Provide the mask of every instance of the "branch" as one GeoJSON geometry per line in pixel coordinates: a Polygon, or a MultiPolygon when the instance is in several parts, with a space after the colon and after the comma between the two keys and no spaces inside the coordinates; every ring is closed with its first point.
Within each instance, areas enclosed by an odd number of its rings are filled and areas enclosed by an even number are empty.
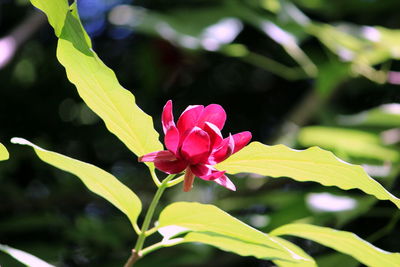
{"type": "Polygon", "coordinates": [[[6,36],[0,39],[0,69],[4,68],[12,59],[20,46],[30,38],[41,26],[45,24],[46,18],[40,11],[35,11],[26,18],[6,36]]]}
{"type": "Polygon", "coordinates": [[[124,267],[132,267],[137,260],[140,259],[141,255],[139,255],[139,253],[135,252],[137,251],[133,249],[132,252],[131,256],[129,258],[125,264],[124,267]]]}

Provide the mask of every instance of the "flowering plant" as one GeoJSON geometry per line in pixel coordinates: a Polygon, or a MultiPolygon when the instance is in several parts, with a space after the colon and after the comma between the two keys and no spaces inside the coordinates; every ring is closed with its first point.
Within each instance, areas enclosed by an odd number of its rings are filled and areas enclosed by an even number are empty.
{"type": "Polygon", "coordinates": [[[226,114],[222,107],[216,104],[205,106],[190,106],[184,111],[175,125],[172,110],[172,101],[168,101],[162,113],[165,149],[159,140],[151,118],[136,105],[134,95],[119,84],[114,73],[103,63],[92,49],[90,40],[80,22],[75,2],[70,7],[67,0],[31,0],[32,4],[45,13],[58,38],[57,56],[67,73],[69,80],[75,84],[80,95],[85,102],[105,123],[109,131],[116,135],[148,168],[157,189],[139,227],[138,219],[142,211],[142,202],[136,194],[113,175],[93,165],[42,148],[22,138],[12,138],[13,143],[31,146],[39,158],[45,162],[75,175],[93,192],[103,197],[127,216],[138,238],[125,265],[130,267],[139,259],[159,249],[184,243],[195,242],[209,245],[240,255],[272,260],[277,266],[316,266],[315,260],[295,244],[280,236],[291,235],[309,239],[354,257],[365,265],[378,266],[384,262],[385,266],[398,266],[400,254],[387,252],[377,248],[351,233],[308,224],[292,223],[280,226],[269,233],[265,233],[238,220],[214,205],[191,202],[175,202],[165,207],[154,221],[154,214],[164,191],[184,181],[184,191],[190,191],[195,176],[205,180],[213,181],[231,190],[237,190],[225,174],[250,173],[277,178],[290,177],[298,181],[314,181],[326,186],[335,186],[344,190],[356,188],[381,200],[389,200],[400,208],[400,200],[369,176],[361,166],[349,164],[339,159],[330,152],[314,147],[301,151],[291,149],[283,145],[269,146],[256,141],[248,144],[251,138],[250,132],[243,132],[223,138],[221,132],[226,119],[226,114]],[[158,242],[146,245],[147,238],[158,232],[162,237],[158,242]],[[160,181],[155,168],[170,174],[160,181]],[[184,171],[184,176],[175,176],[184,171]]]}

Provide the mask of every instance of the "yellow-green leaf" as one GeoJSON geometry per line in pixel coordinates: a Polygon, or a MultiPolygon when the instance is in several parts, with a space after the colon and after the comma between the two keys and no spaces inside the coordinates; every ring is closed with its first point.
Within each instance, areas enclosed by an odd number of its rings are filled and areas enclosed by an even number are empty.
{"type": "Polygon", "coordinates": [[[351,155],[350,156],[374,159],[382,161],[398,161],[400,158],[400,151],[393,147],[385,146],[382,142],[380,135],[370,132],[352,129],[320,126],[311,126],[302,128],[298,137],[300,144],[307,147],[308,146],[316,145],[329,150],[338,151],[351,155]]]}
{"type": "Polygon", "coordinates": [[[389,104],[385,104],[356,114],[350,115],[342,115],[338,117],[338,123],[342,125],[355,126],[359,126],[391,128],[400,127],[400,103],[391,103],[389,104]]]}
{"type": "Polygon", "coordinates": [[[45,162],[58,168],[73,174],[77,176],[91,191],[106,199],[125,214],[126,214],[135,229],[136,229],[136,220],[141,211],[141,201],[131,190],[111,174],[91,164],[87,163],[62,155],[58,153],[46,150],[22,138],[13,138],[11,141],[16,144],[31,146],[34,150],[39,158],[45,162]]]}
{"type": "Polygon", "coordinates": [[[306,260],[291,261],[279,259],[274,259],[274,254],[267,254],[272,252],[267,250],[263,245],[246,242],[232,237],[211,232],[189,232],[180,243],[198,242],[220,248],[225,251],[232,252],[242,256],[253,256],[262,259],[272,259],[277,266],[284,267],[315,267],[316,265],[315,261],[300,248],[294,244],[284,239],[277,237],[270,237],[271,240],[275,240],[276,242],[281,244],[306,260]]]}
{"type": "Polygon", "coordinates": [[[396,267],[400,266],[400,253],[393,253],[382,250],[374,246],[351,232],[341,231],[329,228],[305,224],[289,224],[278,228],[271,232],[271,235],[290,235],[312,240],[326,246],[355,258],[362,263],[368,266],[375,266],[396,267]]]}
{"type": "Polygon", "coordinates": [[[0,161],[7,160],[9,158],[9,154],[5,146],[0,143],[0,161]]]}
{"type": "Polygon", "coordinates": [[[77,88],[79,94],[88,106],[98,115],[103,119],[109,131],[113,133],[133,152],[139,156],[153,151],[162,150],[162,145],[158,139],[158,133],[154,130],[152,118],[144,112],[136,105],[134,96],[131,92],[123,88],[119,83],[114,72],[103,63],[92,49],[90,40],[87,34],[83,28],[76,10],[76,3],[69,7],[66,0],[31,0],[32,4],[43,11],[47,16],[50,23],[54,28],[56,34],[59,38],[57,52],[57,56],[61,64],[65,67],[68,78],[77,88]]]}
{"type": "Polygon", "coordinates": [[[390,200],[400,208],[400,200],[389,192],[382,186],[368,175],[361,166],[353,165],[343,161],[336,157],[333,153],[314,147],[304,150],[294,150],[282,145],[269,146],[258,142],[252,142],[251,144],[221,163],[216,166],[219,170],[225,170],[229,173],[233,174],[243,172],[256,173],[262,175],[274,177],[290,177],[298,181],[314,181],[326,186],[336,186],[344,190],[355,189],[359,189],[382,200],[390,200]]]}
{"type": "Polygon", "coordinates": [[[46,13],[49,23],[54,29],[57,36],[59,36],[64,26],[65,21],[67,14],[68,13],[64,10],[68,10],[69,6],[68,5],[68,1],[60,0],[53,1],[35,0],[31,0],[31,3],[37,8],[41,10],[45,13],[46,13]]]}
{"type": "Polygon", "coordinates": [[[178,226],[178,229],[182,227],[192,231],[184,237],[184,242],[199,242],[207,244],[244,256],[252,256],[265,259],[279,259],[293,262],[306,260],[266,234],[259,231],[240,221],[213,205],[208,205],[192,202],[177,202],[168,206],[161,212],[158,227],[163,227],[178,226]]]}
{"type": "Polygon", "coordinates": [[[317,265],[312,257],[305,253],[301,248],[294,244],[284,239],[277,236],[272,236],[270,237],[277,240],[277,241],[297,254],[308,260],[308,261],[291,262],[287,261],[280,260],[276,260],[272,261],[278,266],[281,267],[316,267],[317,265]]]}
{"type": "Polygon", "coordinates": [[[39,267],[54,267],[54,265],[49,264],[46,262],[40,259],[35,256],[23,251],[4,245],[0,244],[0,251],[2,251],[8,254],[20,262],[26,265],[26,266],[39,267]]]}

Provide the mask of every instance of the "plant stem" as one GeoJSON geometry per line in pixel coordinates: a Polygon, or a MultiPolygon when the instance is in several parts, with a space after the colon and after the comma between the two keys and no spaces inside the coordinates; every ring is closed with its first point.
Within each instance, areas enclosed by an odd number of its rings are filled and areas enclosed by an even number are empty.
{"type": "Polygon", "coordinates": [[[400,212],[397,211],[388,223],[387,225],[386,225],[382,228],[368,237],[367,240],[372,243],[377,241],[378,240],[391,232],[395,227],[397,223],[400,219],[400,212]]]}
{"type": "Polygon", "coordinates": [[[137,235],[138,233],[138,236],[141,232],[141,231],[138,225],[137,224],[136,222],[133,226],[133,228],[137,235]]]}
{"type": "Polygon", "coordinates": [[[157,232],[158,228],[159,227],[154,227],[146,231],[146,237],[151,235],[156,232],[157,232]]]}
{"type": "MultiPolygon", "coordinates": [[[[144,256],[148,254],[161,248],[170,246],[173,244],[167,244],[162,241],[157,243],[156,243],[148,247],[143,249],[141,252],[141,256],[144,256]]],[[[177,238],[173,245],[176,245],[184,242],[184,239],[182,238],[177,238]]]]}
{"type": "Polygon", "coordinates": [[[152,178],[157,187],[160,187],[161,185],[161,183],[158,178],[155,172],[155,169],[150,167],[149,166],[149,170],[152,178]]]}
{"type": "Polygon", "coordinates": [[[132,250],[132,254],[131,255],[127,261],[124,265],[124,267],[129,267],[133,266],[133,265],[141,256],[134,250],[132,250]]]}
{"type": "MultiPolygon", "coordinates": [[[[131,256],[128,260],[127,264],[128,264],[132,257],[135,261],[141,257],[140,253],[143,247],[146,236],[147,238],[146,232],[149,227],[151,221],[156,207],[164,191],[167,188],[168,182],[176,175],[174,174],[167,176],[161,183],[148,209],[139,235],[134,249],[131,256]]],[[[131,265],[126,265],[125,267],[133,266],[132,265],[134,262],[131,265]]]]}
{"type": "Polygon", "coordinates": [[[171,187],[174,186],[179,183],[183,181],[184,179],[184,175],[181,175],[181,176],[175,179],[170,181],[167,183],[167,187],[171,187]]]}

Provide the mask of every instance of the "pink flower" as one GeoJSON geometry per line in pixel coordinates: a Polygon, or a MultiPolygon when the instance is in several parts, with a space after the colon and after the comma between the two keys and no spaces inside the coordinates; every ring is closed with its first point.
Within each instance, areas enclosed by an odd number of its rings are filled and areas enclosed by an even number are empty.
{"type": "Polygon", "coordinates": [[[205,107],[201,105],[196,105],[190,106],[181,114],[176,125],[174,121],[172,110],[172,102],[170,99],[163,108],[162,119],[163,130],[165,135],[164,140],[167,150],[153,152],[140,157],[138,161],[145,162],[154,162],[156,168],[168,174],[176,174],[185,170],[184,185],[184,191],[187,192],[191,190],[195,176],[208,181],[213,181],[231,190],[236,191],[235,186],[224,173],[226,172],[217,170],[212,166],[224,160],[241,149],[248,144],[252,136],[250,132],[247,131],[235,134],[223,139],[220,131],[224,126],[226,118],[226,114],[223,108],[219,105],[215,104],[211,104],[205,107]]]}

